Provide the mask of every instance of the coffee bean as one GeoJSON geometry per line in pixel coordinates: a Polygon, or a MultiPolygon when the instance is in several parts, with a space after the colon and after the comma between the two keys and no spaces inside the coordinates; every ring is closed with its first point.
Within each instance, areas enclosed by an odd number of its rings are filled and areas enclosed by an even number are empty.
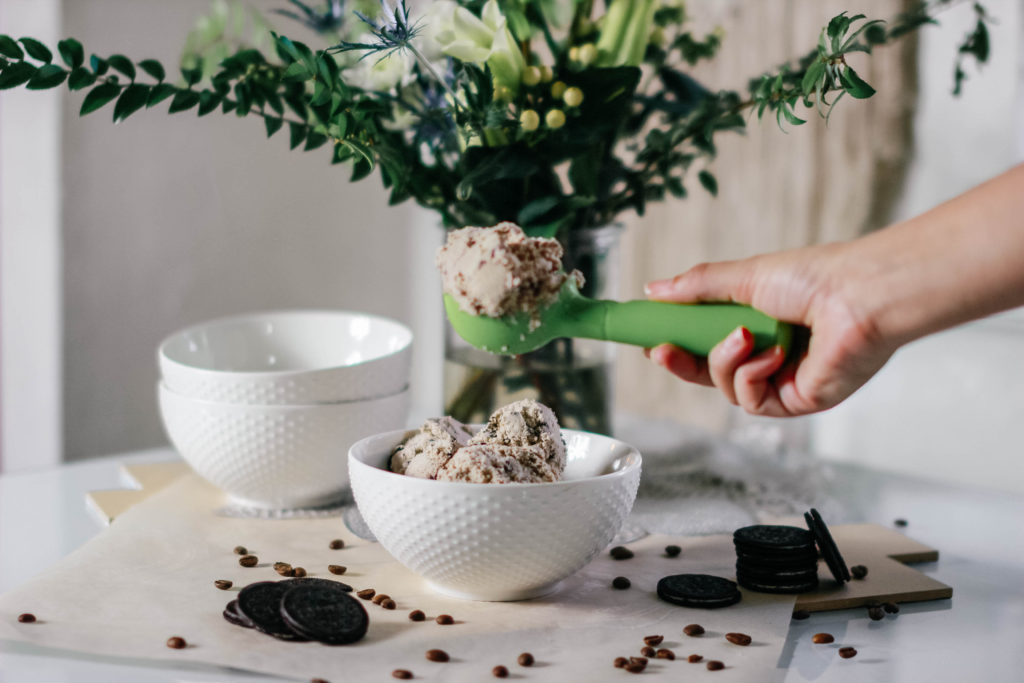
{"type": "Polygon", "coordinates": [[[431,649],[426,652],[426,657],[429,661],[436,662],[445,662],[449,661],[449,655],[445,651],[438,649],[431,649]]]}
{"type": "Polygon", "coordinates": [[[628,658],[631,663],[639,663],[644,665],[645,667],[649,660],[645,657],[636,657],[632,656],[628,658]]]}
{"type": "Polygon", "coordinates": [[[688,656],[687,661],[690,663],[698,663],[703,660],[702,655],[696,654],[692,654],[688,656]]]}
{"type": "Polygon", "coordinates": [[[330,549],[335,550],[341,549],[345,547],[345,542],[341,539],[335,539],[330,541],[329,545],[330,549]]]}
{"type": "Polygon", "coordinates": [[[173,649],[183,649],[187,647],[187,643],[183,637],[173,636],[168,639],[166,643],[167,647],[173,649]]]}
{"type": "Polygon", "coordinates": [[[724,669],[725,667],[724,663],[720,661],[716,660],[711,660],[706,663],[707,670],[712,671],[716,671],[724,669]]]}
{"type": "Polygon", "coordinates": [[[274,564],[274,569],[278,574],[282,576],[289,577],[294,575],[294,570],[291,565],[287,563],[280,562],[274,564]]]}
{"type": "Polygon", "coordinates": [[[329,565],[328,570],[331,574],[338,575],[343,575],[347,571],[347,567],[339,565],[329,565]]]}
{"type": "Polygon", "coordinates": [[[908,523],[906,519],[898,518],[894,520],[894,525],[898,527],[905,527],[909,524],[908,523]]]}
{"type": "Polygon", "coordinates": [[[644,646],[641,650],[641,654],[646,657],[655,657],[657,651],[653,647],[649,646],[644,646]]]}
{"type": "Polygon", "coordinates": [[[392,599],[388,598],[380,603],[381,607],[388,610],[392,610],[396,609],[396,602],[392,599]]]}
{"type": "Polygon", "coordinates": [[[454,620],[452,616],[445,614],[443,614],[436,617],[435,622],[441,625],[450,625],[454,624],[454,620]]]}
{"type": "Polygon", "coordinates": [[[612,586],[616,589],[623,590],[630,588],[631,584],[630,580],[625,577],[620,576],[614,578],[612,582],[612,586]]]}
{"type": "Polygon", "coordinates": [[[366,600],[372,599],[375,594],[375,590],[371,588],[367,589],[361,590],[355,593],[360,598],[366,600]]]}
{"type": "Polygon", "coordinates": [[[408,680],[413,678],[412,672],[402,669],[397,669],[392,672],[392,677],[397,679],[408,680]]]}
{"type": "Polygon", "coordinates": [[[891,602],[887,602],[882,605],[885,612],[891,614],[895,614],[899,613],[900,609],[896,603],[891,602]]]}
{"type": "Polygon", "coordinates": [[[497,678],[506,678],[509,674],[508,670],[505,666],[499,665],[492,668],[492,675],[497,678]]]}
{"type": "Polygon", "coordinates": [[[618,657],[614,660],[613,664],[615,668],[622,668],[626,667],[629,662],[628,658],[622,657],[618,657]]]}
{"type": "Polygon", "coordinates": [[[386,594],[376,594],[372,599],[373,604],[379,604],[385,600],[390,599],[390,596],[386,594]]]}
{"type": "Polygon", "coordinates": [[[634,557],[634,553],[629,549],[623,546],[615,546],[608,552],[614,560],[624,560],[634,557]]]}
{"type": "Polygon", "coordinates": [[[816,644],[828,644],[834,642],[834,638],[832,634],[826,633],[817,633],[812,636],[812,642],[816,644]]]}
{"type": "Polygon", "coordinates": [[[517,660],[520,666],[527,667],[533,666],[535,660],[532,654],[528,652],[525,652],[520,654],[517,660]]]}
{"type": "Polygon", "coordinates": [[[302,567],[294,567],[292,571],[292,576],[299,578],[306,577],[307,571],[302,567]]]}
{"type": "Polygon", "coordinates": [[[658,649],[655,655],[658,658],[662,659],[675,660],[675,655],[673,651],[666,648],[658,649]]]}
{"type": "Polygon", "coordinates": [[[740,646],[748,646],[751,644],[752,640],[751,636],[741,633],[731,632],[725,634],[725,639],[731,643],[740,646]]]}
{"type": "Polygon", "coordinates": [[[792,619],[797,620],[804,620],[810,617],[810,612],[803,610],[795,610],[792,615],[792,619]]]}
{"type": "Polygon", "coordinates": [[[643,640],[646,645],[656,646],[662,643],[665,637],[661,635],[650,635],[644,637],[643,640]]]}
{"type": "Polygon", "coordinates": [[[215,587],[221,590],[229,590],[233,585],[233,581],[221,579],[214,582],[215,587]]]}
{"type": "Polygon", "coordinates": [[[233,553],[239,555],[247,555],[248,551],[245,546],[240,545],[233,548],[233,553]]]}
{"type": "Polygon", "coordinates": [[[425,614],[420,610],[414,610],[409,613],[409,620],[416,622],[421,622],[425,620],[425,614]]]}
{"type": "Polygon", "coordinates": [[[698,637],[704,634],[705,632],[704,628],[698,624],[689,624],[683,628],[683,633],[688,636],[693,637],[698,637]]]}
{"type": "Polygon", "coordinates": [[[643,672],[646,668],[646,664],[630,662],[625,665],[624,668],[627,672],[638,674],[643,672]]]}
{"type": "Polygon", "coordinates": [[[239,564],[244,567],[253,567],[257,565],[259,561],[257,556],[247,554],[239,558],[239,564]]]}
{"type": "Polygon", "coordinates": [[[857,652],[856,648],[850,647],[844,647],[839,649],[838,653],[841,658],[848,659],[856,656],[857,652]]]}
{"type": "Polygon", "coordinates": [[[868,610],[868,615],[871,620],[876,621],[883,619],[885,615],[885,613],[882,607],[869,607],[868,610]]]}
{"type": "Polygon", "coordinates": [[[17,619],[19,623],[35,623],[36,619],[35,615],[31,613],[23,613],[18,615],[17,619]]]}
{"type": "Polygon", "coordinates": [[[863,565],[854,565],[849,568],[852,578],[859,580],[864,579],[868,572],[868,568],[863,565]]]}
{"type": "Polygon", "coordinates": [[[666,546],[665,551],[666,556],[673,558],[679,556],[681,552],[681,547],[674,545],[666,546]]]}

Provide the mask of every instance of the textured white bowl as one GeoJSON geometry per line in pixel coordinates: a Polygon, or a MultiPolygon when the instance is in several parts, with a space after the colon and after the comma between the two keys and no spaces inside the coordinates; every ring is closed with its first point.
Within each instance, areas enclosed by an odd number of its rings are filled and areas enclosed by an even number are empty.
{"type": "Polygon", "coordinates": [[[609,437],[564,429],[568,461],[563,481],[537,484],[479,484],[430,480],[396,474],[386,469],[390,452],[408,432],[396,431],[373,436],[357,442],[349,452],[349,469],[353,493],[364,520],[383,547],[405,566],[428,580],[435,590],[454,597],[494,601],[522,600],[554,591],[560,581],[577,571],[612,541],[632,508],[640,478],[641,456],[633,447],[609,437]]]}
{"type": "Polygon", "coordinates": [[[356,312],[336,311],[284,311],[249,314],[209,321],[172,334],[160,344],[158,356],[163,381],[173,392],[207,401],[256,405],[299,405],[349,401],[395,395],[408,385],[413,335],[407,327],[390,319],[356,312]]]}
{"type": "Polygon", "coordinates": [[[160,410],[166,431],[173,445],[198,474],[230,495],[236,505],[276,510],[319,506],[336,501],[345,495],[349,483],[346,452],[354,442],[372,433],[405,425],[408,417],[409,390],[384,398],[346,403],[302,406],[255,406],[202,401],[175,393],[161,383],[158,388],[160,410]]]}

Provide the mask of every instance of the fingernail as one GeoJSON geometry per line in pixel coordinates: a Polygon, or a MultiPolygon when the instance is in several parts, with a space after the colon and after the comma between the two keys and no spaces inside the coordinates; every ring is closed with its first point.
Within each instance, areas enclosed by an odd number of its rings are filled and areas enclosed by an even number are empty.
{"type": "Polygon", "coordinates": [[[661,280],[650,282],[644,285],[644,289],[645,295],[650,296],[662,295],[670,293],[672,280],[661,280]]]}
{"type": "Polygon", "coordinates": [[[736,350],[745,346],[751,341],[752,337],[750,331],[746,328],[742,326],[731,332],[726,341],[726,347],[731,351],[736,350]]]}

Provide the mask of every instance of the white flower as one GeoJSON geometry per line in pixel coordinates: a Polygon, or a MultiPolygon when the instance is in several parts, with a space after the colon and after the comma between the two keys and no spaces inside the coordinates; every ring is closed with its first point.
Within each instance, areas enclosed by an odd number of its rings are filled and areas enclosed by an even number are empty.
{"type": "Polygon", "coordinates": [[[507,20],[501,12],[496,0],[490,0],[485,4],[479,17],[455,3],[448,3],[441,1],[438,5],[445,5],[429,15],[427,22],[433,21],[436,25],[431,29],[433,37],[443,53],[465,62],[481,65],[487,64],[490,68],[496,85],[504,86],[514,93],[518,90],[521,74],[526,65],[520,50],[507,26],[507,20]]]}
{"type": "MultiPolygon", "coordinates": [[[[355,86],[368,90],[387,92],[399,85],[406,85],[414,80],[412,70],[415,58],[406,50],[394,50],[382,56],[372,54],[365,57],[348,69],[345,73],[345,81],[355,86]]],[[[372,40],[372,36],[367,35],[360,38],[360,42],[368,42],[372,40]]]]}

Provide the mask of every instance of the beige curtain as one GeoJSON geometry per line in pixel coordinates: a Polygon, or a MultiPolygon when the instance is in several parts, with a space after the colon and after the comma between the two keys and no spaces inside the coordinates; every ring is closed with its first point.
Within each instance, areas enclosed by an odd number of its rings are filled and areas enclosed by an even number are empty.
{"type": "MultiPolygon", "coordinates": [[[[892,46],[877,49],[872,56],[855,54],[850,62],[879,92],[868,101],[843,98],[827,125],[813,113],[806,124],[781,131],[773,120],[751,118],[747,134],[720,137],[719,156],[709,168],[719,179],[719,196],[715,200],[702,190],[691,172],[688,198],[650,206],[645,217],[629,216],[623,242],[623,274],[621,298],[641,298],[644,281],[676,274],[701,261],[729,259],[814,243],[849,239],[865,231],[883,226],[901,182],[911,140],[911,115],[916,96],[916,40],[911,36],[892,46]]],[[[814,47],[821,27],[842,10],[889,19],[911,4],[908,0],[730,0],[688,3],[687,8],[701,29],[724,28],[725,39],[718,57],[694,70],[695,77],[709,87],[743,89],[748,78],[814,47]]],[[[724,426],[729,406],[715,391],[685,384],[649,363],[638,350],[624,347],[619,350],[616,393],[617,411],[667,417],[717,430],[724,426]]]]}

